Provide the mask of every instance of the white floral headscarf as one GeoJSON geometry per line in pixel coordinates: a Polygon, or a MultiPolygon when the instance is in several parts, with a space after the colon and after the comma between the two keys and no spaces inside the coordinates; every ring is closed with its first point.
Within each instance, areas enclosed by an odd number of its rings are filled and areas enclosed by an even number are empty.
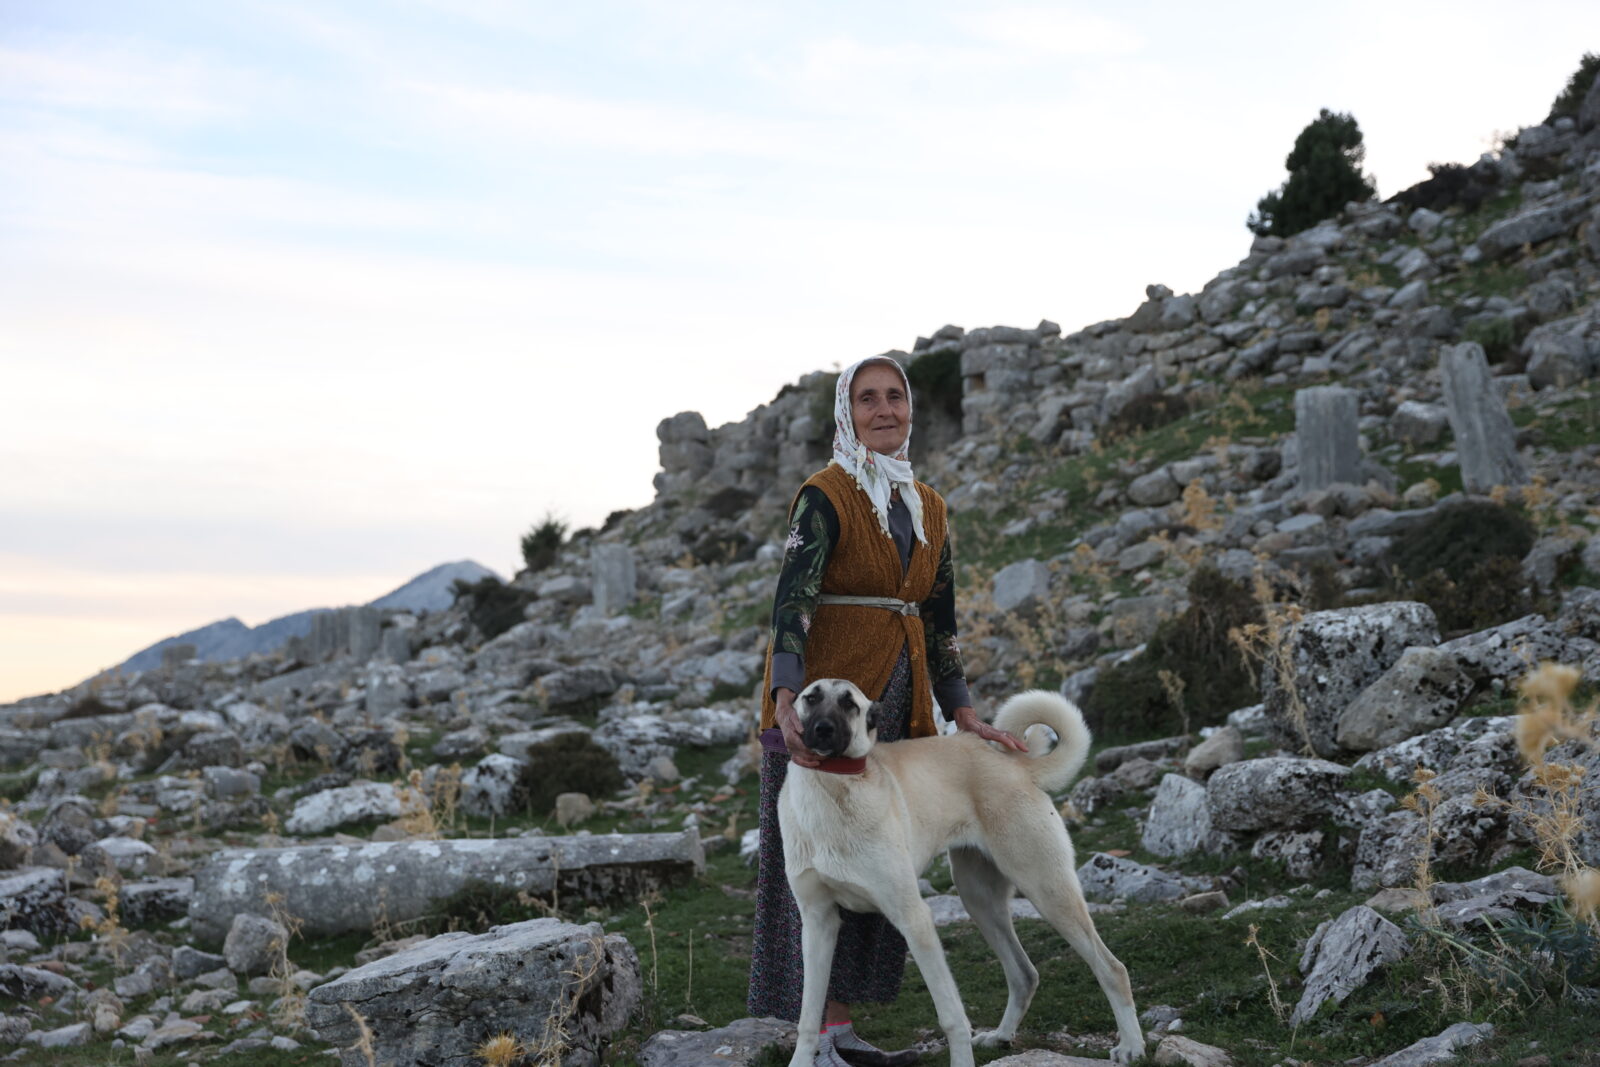
{"type": "Polygon", "coordinates": [[[849,473],[872,501],[881,531],[889,536],[888,512],[893,489],[900,488],[900,498],[909,511],[914,532],[919,543],[928,544],[923,524],[921,497],[915,487],[915,478],[909,458],[910,427],[905,441],[893,456],[869,450],[857,437],[852,414],[851,387],[854,375],[865,366],[878,365],[890,366],[901,376],[910,410],[911,394],[906,374],[896,360],[886,356],[879,356],[859,361],[840,373],[836,388],[835,411],[836,428],[833,443],[833,461],[849,473]]]}

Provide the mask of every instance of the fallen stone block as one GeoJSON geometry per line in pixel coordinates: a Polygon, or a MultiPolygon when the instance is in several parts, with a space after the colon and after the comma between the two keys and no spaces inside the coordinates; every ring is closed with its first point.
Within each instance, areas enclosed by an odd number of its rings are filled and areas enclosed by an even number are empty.
{"type": "Polygon", "coordinates": [[[1154,1055],[1154,1062],[1158,1065],[1174,1067],[1232,1067],[1233,1061],[1227,1052],[1220,1048],[1208,1045],[1180,1035],[1172,1034],[1163,1038],[1154,1055]]]}
{"type": "Polygon", "coordinates": [[[476,881],[547,898],[594,903],[632,901],[646,891],[684,883],[704,871],[704,852],[696,829],[675,833],[376,842],[358,846],[322,845],[277,849],[226,849],[213,854],[195,876],[194,898],[189,911],[194,938],[203,943],[220,943],[237,913],[268,914],[267,893],[281,894],[288,913],[302,921],[305,936],[325,936],[372,929],[380,917],[395,924],[435,913],[437,903],[476,881]]]}
{"type": "Polygon", "coordinates": [[[432,1064],[476,1062],[475,1048],[498,1034],[507,1033],[531,1051],[531,1059],[579,1067],[597,1067],[611,1035],[622,1029],[641,1003],[642,987],[636,954],[624,937],[606,934],[598,923],[579,925],[548,918],[490,928],[486,933],[452,932],[435,937],[413,948],[364,965],[310,991],[306,1019],[324,1041],[341,1047],[341,1063],[347,1067],[378,1063],[432,1064]],[[361,1050],[364,1034],[370,1034],[368,1053],[361,1050]]]}
{"type": "Polygon", "coordinates": [[[141,925],[156,921],[176,919],[187,914],[193,897],[194,883],[193,878],[163,878],[124,883],[119,892],[119,904],[123,920],[129,925],[141,925]]]}

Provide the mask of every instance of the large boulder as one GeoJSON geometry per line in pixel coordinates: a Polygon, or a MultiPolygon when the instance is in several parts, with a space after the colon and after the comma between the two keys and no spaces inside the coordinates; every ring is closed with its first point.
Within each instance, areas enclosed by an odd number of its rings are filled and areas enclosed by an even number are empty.
{"type": "Polygon", "coordinates": [[[1362,692],[1347,707],[1338,720],[1336,740],[1343,749],[1366,752],[1385,747],[1449,723],[1475,688],[1474,681],[1453,654],[1431,647],[1419,646],[1406,649],[1397,662],[1362,692]]]}
{"type": "Polygon", "coordinates": [[[992,581],[992,594],[995,607],[1006,614],[1030,612],[1049,600],[1051,574],[1047,565],[1036,559],[1026,559],[1007,565],[995,574],[992,581]]]}
{"type": "Polygon", "coordinates": [[[323,1040],[341,1047],[341,1064],[350,1067],[376,1062],[443,1064],[477,1062],[477,1048],[500,1033],[508,1034],[540,1061],[580,1067],[597,1067],[610,1037],[623,1028],[639,1006],[642,992],[637,956],[623,936],[606,934],[598,923],[580,925],[546,918],[492,928],[484,933],[451,932],[360,967],[310,991],[305,1018],[323,1040]]]}
{"type": "Polygon", "coordinates": [[[1567,232],[1580,221],[1582,201],[1563,201],[1553,205],[1536,207],[1490,225],[1478,238],[1477,246],[1487,259],[1498,258],[1530,244],[1537,244],[1567,232]]]}
{"type": "Polygon", "coordinates": [[[1287,657],[1293,676],[1284,678],[1270,659],[1262,674],[1264,703],[1276,737],[1284,746],[1297,748],[1309,743],[1317,756],[1336,757],[1343,751],[1337,739],[1338,722],[1351,701],[1399,660],[1407,647],[1437,645],[1438,631],[1435,615],[1425,604],[1403,601],[1318,612],[1306,616],[1288,637],[1287,657]]]}
{"type": "Polygon", "coordinates": [[[1236,833],[1275,829],[1296,829],[1314,826],[1325,818],[1344,812],[1349,799],[1345,785],[1350,769],[1329,761],[1287,757],[1269,757],[1232,763],[1217,770],[1205,786],[1212,825],[1217,830],[1236,833]]]}
{"type": "Polygon", "coordinates": [[[194,937],[201,942],[220,941],[237,912],[266,912],[268,893],[281,894],[283,908],[302,921],[305,936],[328,936],[372,929],[381,917],[394,924],[437,914],[437,904],[475,881],[547,898],[594,903],[636,900],[642,893],[687,882],[704,870],[704,852],[696,829],[672,833],[374,842],[358,846],[322,845],[280,849],[225,849],[213,854],[197,872],[190,915],[194,937]]]}
{"type": "Polygon", "coordinates": [[[525,761],[498,753],[486,757],[462,775],[459,806],[471,815],[501,817],[523,809],[527,803],[528,795],[525,779],[528,766],[525,761]]]}

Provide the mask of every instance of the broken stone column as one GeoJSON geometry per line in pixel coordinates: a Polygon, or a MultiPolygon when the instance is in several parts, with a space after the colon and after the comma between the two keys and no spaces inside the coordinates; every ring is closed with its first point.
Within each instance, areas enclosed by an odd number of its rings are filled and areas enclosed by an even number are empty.
{"type": "Polygon", "coordinates": [[[618,544],[596,545],[591,554],[592,593],[594,606],[608,616],[630,605],[635,598],[637,580],[635,560],[628,546],[618,544]]]}
{"type": "Polygon", "coordinates": [[[624,1027],[641,1003],[642,983],[636,952],[622,935],[607,935],[598,923],[576,925],[549,917],[492,928],[485,933],[451,932],[360,967],[315,988],[307,1000],[306,1019],[324,1041],[341,1047],[341,1064],[351,1067],[373,1063],[434,1064],[479,1062],[478,1047],[499,1034],[509,1034],[540,1062],[598,1066],[609,1038],[624,1027]],[[370,1046],[364,1049],[364,1030],[370,1034],[370,1046]]]}
{"type": "Polygon", "coordinates": [[[484,882],[546,898],[592,903],[633,901],[645,892],[686,882],[704,871],[704,853],[696,829],[676,833],[376,842],[358,846],[324,845],[271,849],[225,849],[214,854],[196,874],[190,917],[195,938],[203,942],[220,942],[237,912],[268,914],[267,894],[279,893],[289,913],[302,921],[308,937],[370,931],[380,917],[394,924],[437,913],[439,903],[472,882],[484,882]]]}
{"type": "Polygon", "coordinates": [[[1337,386],[1320,386],[1299,390],[1295,395],[1296,435],[1299,458],[1299,490],[1306,492],[1324,489],[1336,483],[1360,484],[1362,480],[1358,397],[1355,391],[1337,386]]]}
{"type": "Polygon", "coordinates": [[[312,628],[308,638],[308,652],[311,662],[325,662],[340,655],[348,646],[350,624],[347,609],[331,609],[317,613],[312,620],[312,628]]]}
{"type": "Polygon", "coordinates": [[[1493,385],[1484,351],[1476,342],[1442,348],[1440,360],[1441,380],[1464,486],[1470,492],[1486,492],[1498,485],[1511,486],[1528,482],[1526,468],[1516,449],[1515,430],[1504,404],[1493,385]]]}

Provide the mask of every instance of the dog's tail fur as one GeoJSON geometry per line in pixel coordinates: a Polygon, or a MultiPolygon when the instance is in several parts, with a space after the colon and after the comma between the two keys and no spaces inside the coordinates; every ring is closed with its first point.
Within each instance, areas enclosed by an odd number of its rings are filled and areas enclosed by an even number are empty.
{"type": "Polygon", "coordinates": [[[1056,693],[1043,690],[1031,690],[1014,695],[1005,702],[996,714],[994,725],[1021,738],[1031,725],[1043,725],[1054,731],[1058,739],[1057,747],[1043,755],[1033,755],[1043,746],[1041,737],[1023,738],[1030,743],[1030,756],[1024,758],[1035,781],[1046,792],[1057,792],[1065,788],[1080,771],[1090,748],[1091,737],[1080,710],[1073,703],[1056,693]]]}

